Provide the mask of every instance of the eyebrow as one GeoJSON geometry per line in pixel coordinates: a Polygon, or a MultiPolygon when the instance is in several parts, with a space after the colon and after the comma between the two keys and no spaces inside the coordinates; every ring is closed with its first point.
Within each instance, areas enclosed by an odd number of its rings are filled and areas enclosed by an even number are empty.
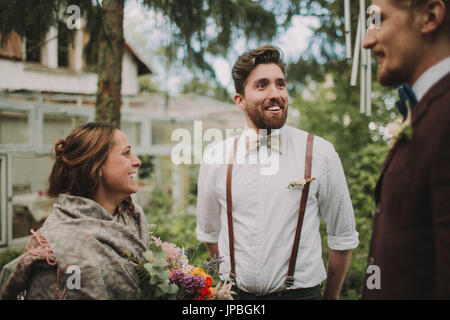
{"type": "MultiPolygon", "coordinates": [[[[254,83],[264,82],[268,82],[269,80],[269,78],[261,78],[256,80],[255,79],[254,83]]],[[[283,78],[278,78],[274,80],[277,81],[281,81],[285,82],[287,80],[283,78]]]]}
{"type": "Polygon", "coordinates": [[[122,148],[123,151],[125,151],[125,149],[131,149],[131,146],[129,145],[127,146],[122,148]]]}

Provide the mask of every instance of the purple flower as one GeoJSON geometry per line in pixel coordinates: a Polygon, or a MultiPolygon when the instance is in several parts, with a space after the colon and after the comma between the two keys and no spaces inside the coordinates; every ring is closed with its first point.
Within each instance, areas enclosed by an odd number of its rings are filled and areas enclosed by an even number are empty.
{"type": "Polygon", "coordinates": [[[171,284],[175,284],[179,286],[183,286],[184,284],[184,274],[182,270],[176,270],[174,271],[173,271],[169,278],[169,280],[171,284]]]}
{"type": "Polygon", "coordinates": [[[184,282],[185,292],[190,295],[193,295],[197,293],[199,289],[204,288],[206,284],[204,278],[200,276],[189,275],[184,278],[184,282]]]}

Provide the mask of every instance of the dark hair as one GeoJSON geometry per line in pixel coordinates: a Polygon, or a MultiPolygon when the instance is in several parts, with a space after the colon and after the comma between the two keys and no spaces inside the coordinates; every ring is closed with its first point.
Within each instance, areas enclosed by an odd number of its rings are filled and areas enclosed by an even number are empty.
{"type": "MultiPolygon", "coordinates": [[[[117,128],[110,124],[99,122],[88,122],[76,128],[68,135],[66,139],[58,139],[55,143],[51,155],[55,160],[49,179],[49,187],[48,192],[49,196],[55,197],[62,193],[93,199],[100,185],[100,177],[99,172],[108,155],[114,144],[114,134],[117,128]]],[[[119,212],[125,210],[130,214],[134,214],[134,206],[130,196],[121,203],[119,212]]]]}
{"type": "MultiPolygon", "coordinates": [[[[427,4],[429,0],[392,0],[393,3],[398,7],[410,10],[414,10],[422,7],[427,4]]],[[[447,34],[447,35],[450,40],[450,0],[442,0],[446,8],[446,11],[444,19],[442,24],[439,29],[443,32],[447,34]]]]}
{"type": "Polygon", "coordinates": [[[281,57],[280,51],[275,47],[271,45],[265,45],[260,48],[248,51],[241,55],[235,63],[232,69],[232,77],[234,82],[236,93],[244,94],[244,87],[245,89],[246,80],[251,72],[258,64],[265,63],[274,63],[278,65],[281,69],[285,76],[285,64],[281,57]]]}

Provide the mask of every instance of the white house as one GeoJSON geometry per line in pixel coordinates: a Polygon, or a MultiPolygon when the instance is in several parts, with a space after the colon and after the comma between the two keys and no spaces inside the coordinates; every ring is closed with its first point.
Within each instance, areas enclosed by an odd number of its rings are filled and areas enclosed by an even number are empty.
{"type": "MultiPolygon", "coordinates": [[[[68,135],[72,129],[82,123],[94,120],[98,74],[92,72],[83,58],[83,48],[89,36],[81,30],[77,31],[72,46],[53,27],[43,45],[32,39],[22,38],[13,32],[0,49],[0,249],[8,247],[23,247],[28,241],[29,230],[38,228],[50,212],[54,200],[44,196],[52,163],[49,154],[55,140],[68,135]]],[[[242,127],[243,115],[234,105],[209,98],[192,95],[181,95],[167,100],[163,94],[139,94],[138,75],[152,73],[151,69],[126,42],[122,65],[122,95],[121,130],[125,132],[137,155],[154,155],[156,172],[166,164],[170,164],[173,184],[171,191],[178,208],[182,208],[189,183],[188,178],[198,166],[177,166],[172,164],[170,157],[172,147],[171,134],[176,128],[185,128],[194,135],[196,121],[202,121],[204,131],[209,128],[225,129],[242,127]]],[[[142,186],[138,194],[138,202],[144,206],[149,197],[150,187],[142,186]]]]}
{"type": "MultiPolygon", "coordinates": [[[[15,245],[22,246],[27,240],[30,228],[37,229],[45,219],[54,200],[45,196],[46,183],[52,163],[49,157],[51,147],[58,136],[65,137],[75,127],[84,122],[94,120],[95,110],[95,97],[98,75],[90,70],[83,57],[83,49],[89,37],[84,30],[76,30],[72,44],[55,28],[51,28],[44,42],[38,43],[32,39],[22,38],[16,33],[12,32],[0,46],[0,247],[15,245]]],[[[126,99],[136,97],[139,90],[138,76],[152,72],[146,63],[141,60],[126,42],[122,64],[122,96],[126,99]]],[[[133,125],[125,121],[124,126],[132,129],[133,125]]]]}

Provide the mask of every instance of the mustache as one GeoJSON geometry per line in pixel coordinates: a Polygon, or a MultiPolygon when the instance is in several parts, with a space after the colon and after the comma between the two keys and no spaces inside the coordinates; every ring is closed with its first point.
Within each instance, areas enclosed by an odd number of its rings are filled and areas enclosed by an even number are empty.
{"type": "Polygon", "coordinates": [[[264,103],[263,106],[266,110],[267,109],[275,105],[278,105],[281,109],[285,109],[285,104],[283,100],[281,99],[276,98],[272,98],[264,103]]]}

